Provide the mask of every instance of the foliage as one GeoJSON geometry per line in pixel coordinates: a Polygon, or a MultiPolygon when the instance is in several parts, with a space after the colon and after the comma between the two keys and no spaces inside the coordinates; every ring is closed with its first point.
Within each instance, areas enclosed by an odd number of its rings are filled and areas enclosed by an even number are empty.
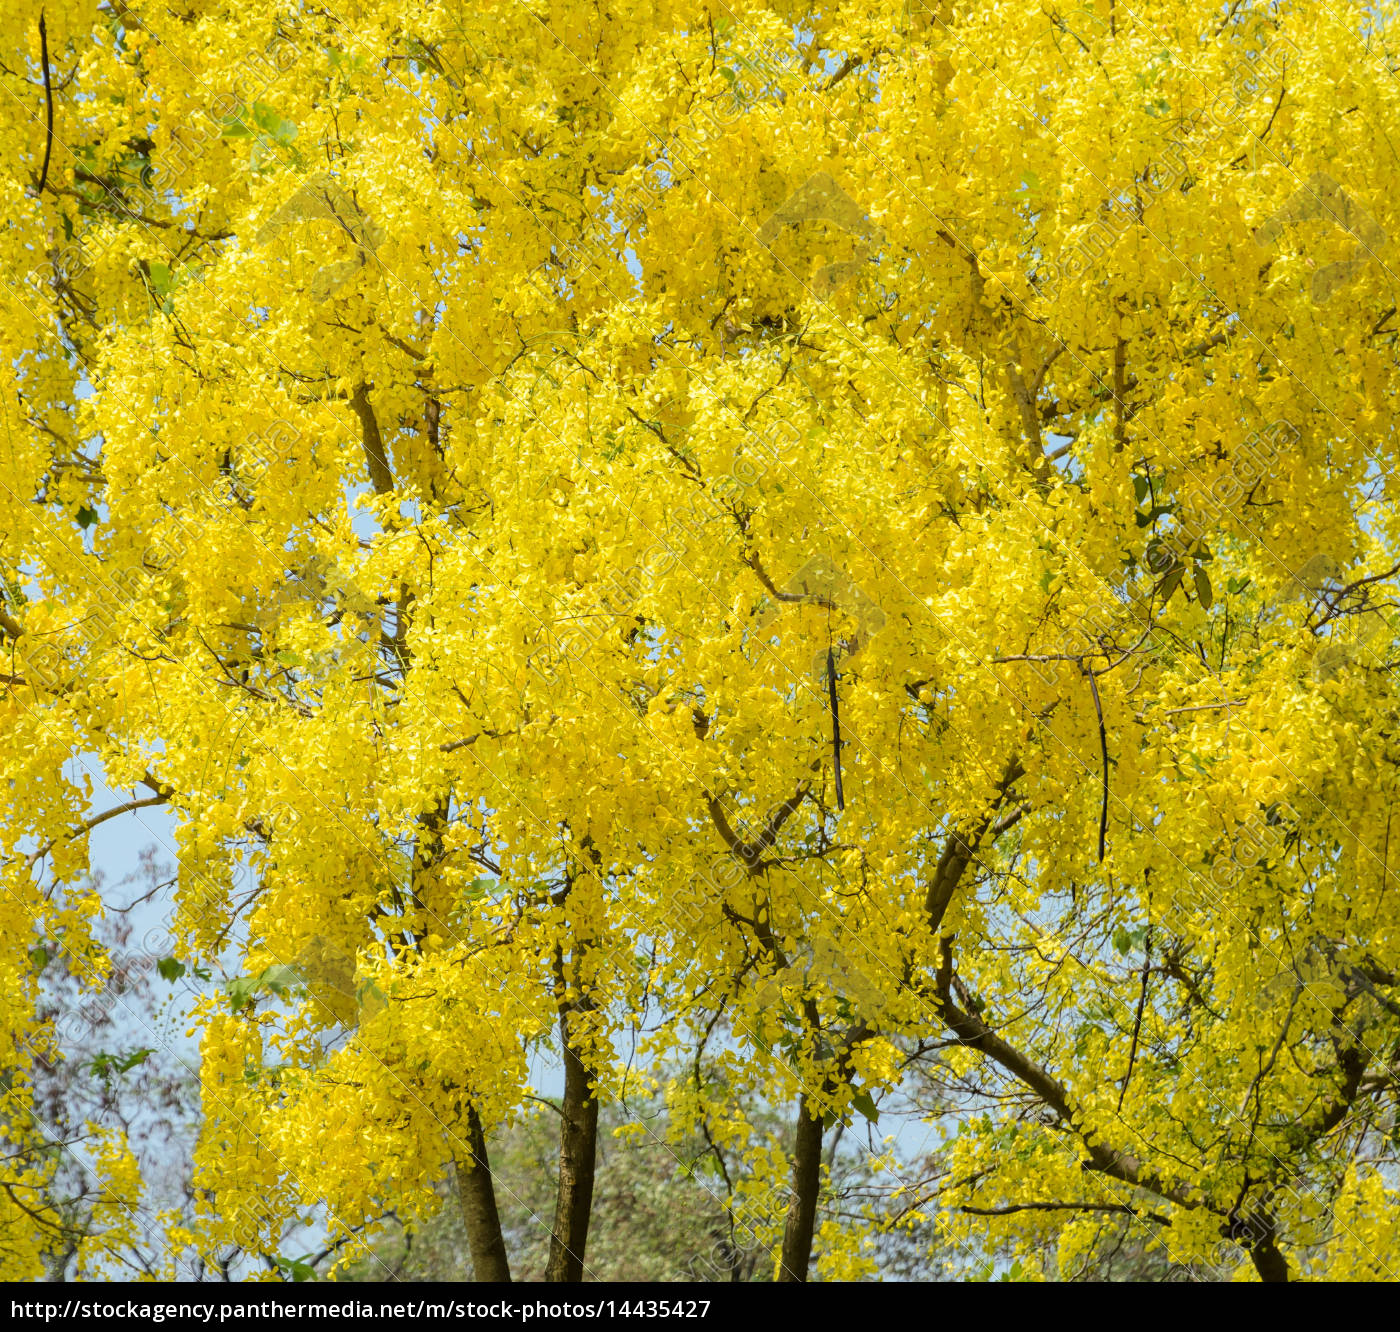
{"type": "MultiPolygon", "coordinates": [[[[1395,1275],[1400,918],[1388,863],[1396,777],[1394,413],[1397,69],[1390,3],[954,3],[653,0],[613,7],[187,0],[173,9],[78,0],[47,13],[45,68],[31,7],[0,0],[31,48],[4,68],[7,181],[0,529],[5,747],[0,1042],[13,1147],[0,1163],[4,1275],[33,1278],[62,1248],[35,1217],[56,1168],[22,1127],[39,1091],[34,1050],[52,1035],[35,952],[60,946],[92,993],[111,974],[87,836],[105,818],[158,803],[175,819],[173,982],[190,995],[203,1105],[191,1211],[165,1237],[167,1270],[255,1253],[270,1278],[306,1275],[285,1237],[315,1229],[340,1267],[365,1261],[384,1233],[434,1216],[453,1177],[478,1275],[506,1264],[487,1159],[531,1114],[541,1059],[563,1070],[546,1277],[584,1276],[600,1104],[660,1096],[672,1147],[699,1139],[737,1163],[730,1200],[775,1276],[867,1277],[893,1218],[938,1232],[936,1261],[969,1276],[1073,1277],[1125,1244],[1176,1274],[1369,1278],[1395,1275]],[[825,1162],[836,1129],[865,1136],[870,1196],[847,1208],[825,1162]],[[933,1154],[905,1150],[922,1117],[944,1134],[933,1154]],[[95,808],[92,769],[130,802],[95,808]]],[[[110,1207],[137,1205],[142,1174],[119,1130],[102,1155],[110,1207]]]]}

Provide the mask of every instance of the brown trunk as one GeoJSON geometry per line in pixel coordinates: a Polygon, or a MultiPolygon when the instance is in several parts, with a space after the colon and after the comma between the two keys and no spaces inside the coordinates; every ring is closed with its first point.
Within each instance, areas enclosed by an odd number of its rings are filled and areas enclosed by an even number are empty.
{"type": "Polygon", "coordinates": [[[595,1169],[599,1104],[590,1091],[588,1071],[568,1039],[566,1018],[560,1021],[564,1034],[565,1080],[555,1218],[545,1280],[575,1282],[583,1279],[585,1248],[590,1223],[595,1169]]]}
{"type": "Polygon", "coordinates": [[[788,1212],[784,1233],[778,1281],[806,1282],[808,1274],[820,1186],[824,1132],[820,1116],[813,1118],[805,1094],[800,1098],[796,1134],[793,1175],[793,1195],[788,1212]]]}
{"type": "Polygon", "coordinates": [[[509,1282],[511,1278],[481,1122],[475,1108],[468,1110],[468,1145],[471,1159],[456,1161],[458,1194],[476,1280],[480,1282],[509,1282]]]}
{"type": "Polygon", "coordinates": [[[1285,1257],[1271,1238],[1265,1242],[1255,1247],[1251,1252],[1251,1257],[1261,1281],[1266,1282],[1289,1282],[1289,1268],[1285,1257]]]}
{"type": "Polygon", "coordinates": [[[1235,1235],[1236,1239],[1244,1238],[1249,1248],[1251,1259],[1262,1282],[1288,1282],[1289,1272],[1286,1258],[1277,1245],[1275,1224],[1272,1216],[1256,1217],[1244,1221],[1244,1236],[1235,1235]]]}

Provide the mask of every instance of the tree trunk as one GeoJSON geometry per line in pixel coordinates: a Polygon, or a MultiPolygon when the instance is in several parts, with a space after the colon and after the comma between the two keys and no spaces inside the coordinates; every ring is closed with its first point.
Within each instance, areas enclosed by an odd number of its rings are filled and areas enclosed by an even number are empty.
{"type": "Polygon", "coordinates": [[[1289,1278],[1289,1271],[1286,1259],[1278,1247],[1271,1242],[1252,1251],[1251,1257],[1262,1282],[1287,1282],[1289,1278]]]}
{"type": "Polygon", "coordinates": [[[561,1282],[578,1282],[583,1279],[585,1248],[590,1223],[595,1171],[599,1104],[589,1089],[589,1073],[568,1037],[568,1017],[561,1016],[565,1066],[565,1080],[555,1217],[545,1280],[561,1282]]]}
{"type": "Polygon", "coordinates": [[[1262,1282],[1288,1282],[1290,1278],[1287,1260],[1277,1245],[1274,1236],[1271,1231],[1251,1249],[1251,1259],[1262,1282]]]}
{"type": "Polygon", "coordinates": [[[823,1126],[819,1114],[815,1119],[810,1112],[808,1096],[800,1097],[796,1134],[793,1175],[793,1197],[789,1207],[783,1239],[780,1269],[777,1280],[790,1282],[806,1282],[813,1240],[822,1166],[823,1126]]]}
{"type": "Polygon", "coordinates": [[[468,1145],[472,1160],[455,1162],[458,1194],[476,1280],[480,1282],[509,1282],[511,1278],[481,1121],[474,1107],[468,1110],[468,1145]]]}

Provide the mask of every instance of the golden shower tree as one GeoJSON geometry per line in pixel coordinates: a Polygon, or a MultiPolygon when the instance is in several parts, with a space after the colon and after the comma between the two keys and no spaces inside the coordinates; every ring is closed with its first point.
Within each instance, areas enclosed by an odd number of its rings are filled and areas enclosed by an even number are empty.
{"type": "MultiPolygon", "coordinates": [[[[426,1216],[454,1177],[478,1277],[508,1277],[489,1143],[532,1103],[531,1058],[548,1049],[564,1068],[549,1278],[584,1277],[600,1103],[652,1082],[669,1096],[673,1133],[709,1142],[730,1213],[783,1279],[864,1274],[880,1230],[933,1216],[952,1262],[1068,1277],[1127,1236],[1200,1274],[1395,1276],[1400,887],[1389,867],[1398,718],[1393,666],[1400,91],[1389,3],[779,3],[221,3],[2,5],[24,46],[5,60],[4,447],[0,486],[5,807],[0,1230],[6,1275],[31,1276],[66,1235],[48,1191],[54,1153],[29,1097],[35,1060],[62,1057],[62,1032],[41,1012],[42,960],[58,948],[100,994],[109,963],[92,938],[87,833],[123,809],[168,806],[179,852],[172,979],[192,980],[204,1108],[195,1221],[156,1224],[167,1270],[229,1249],[275,1257],[287,1228],[312,1219],[358,1261],[385,1215],[426,1216]],[[946,1144],[923,1163],[869,1135],[889,1196],[859,1214],[825,1206],[835,1127],[911,1110],[912,1084],[937,1085],[946,1144]],[[131,800],[95,809],[84,764],[131,800]],[[771,1105],[792,1108],[789,1141],[758,1126],[771,1105]]],[[[80,1256],[95,1271],[129,1245],[142,1182],[120,1133],[95,1126],[106,1192],[80,1256]]]]}

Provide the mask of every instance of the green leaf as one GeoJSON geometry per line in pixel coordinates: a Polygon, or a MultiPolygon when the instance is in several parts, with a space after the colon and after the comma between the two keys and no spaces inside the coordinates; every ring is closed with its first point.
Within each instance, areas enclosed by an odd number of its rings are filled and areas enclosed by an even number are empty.
{"type": "Polygon", "coordinates": [[[470,901],[481,900],[497,889],[499,885],[499,880],[488,877],[478,877],[466,885],[463,890],[463,896],[470,901]]]}
{"type": "Polygon", "coordinates": [[[1115,929],[1112,940],[1115,951],[1121,955],[1127,954],[1133,948],[1133,939],[1125,927],[1120,926],[1115,929]]]}
{"type": "Polygon", "coordinates": [[[303,659],[297,654],[288,650],[284,650],[276,652],[275,657],[278,663],[287,667],[296,667],[304,665],[303,659]]]}
{"type": "Polygon", "coordinates": [[[1207,610],[1211,609],[1213,602],[1213,592],[1209,578],[1205,570],[1200,564],[1195,564],[1193,571],[1194,581],[1197,595],[1203,607],[1207,610]]]}
{"type": "Polygon", "coordinates": [[[365,57],[361,55],[350,55],[342,50],[327,50],[327,54],[330,64],[342,72],[360,70],[365,65],[365,57]]]}
{"type": "Polygon", "coordinates": [[[1150,495],[1150,485],[1148,480],[1145,476],[1133,475],[1133,482],[1135,498],[1138,504],[1139,504],[1150,495]]]}
{"type": "Polygon", "coordinates": [[[103,1052],[96,1055],[91,1062],[90,1071],[96,1076],[107,1079],[114,1073],[123,1073],[142,1063],[154,1052],[154,1048],[144,1047],[124,1056],[103,1052]]]}
{"type": "Polygon", "coordinates": [[[252,117],[256,125],[279,144],[286,146],[297,136],[297,125],[284,119],[271,108],[259,103],[254,103],[252,110],[252,117]]]}
{"type": "Polygon", "coordinates": [[[1145,513],[1139,512],[1136,516],[1138,526],[1145,527],[1153,523],[1160,517],[1170,515],[1177,506],[1173,504],[1158,504],[1153,506],[1145,513]]]}
{"type": "Polygon", "coordinates": [[[1184,572],[1184,566],[1178,566],[1167,573],[1160,581],[1155,589],[1160,595],[1164,605],[1168,602],[1183,580],[1184,572]]]}
{"type": "Polygon", "coordinates": [[[148,274],[151,285],[157,293],[163,296],[168,294],[172,287],[171,274],[168,265],[161,263],[150,263],[148,267],[148,274]]]}
{"type": "Polygon", "coordinates": [[[157,970],[159,975],[168,982],[173,982],[184,976],[187,970],[184,964],[172,957],[159,960],[157,964],[157,970]]]}
{"type": "Polygon", "coordinates": [[[314,1279],[316,1274],[314,1268],[304,1259],[289,1259],[279,1255],[276,1259],[278,1266],[284,1270],[293,1282],[299,1282],[314,1279]]]}
{"type": "Polygon", "coordinates": [[[871,1093],[867,1090],[863,1090],[854,1094],[851,1105],[872,1124],[878,1123],[879,1117],[879,1112],[873,1100],[871,1093]]]}
{"type": "Polygon", "coordinates": [[[83,503],[76,512],[75,517],[80,526],[85,529],[91,527],[99,521],[99,515],[96,510],[83,503]]]}
{"type": "Polygon", "coordinates": [[[241,118],[245,109],[241,104],[230,115],[224,118],[221,136],[225,138],[256,138],[256,131],[241,118]]]}
{"type": "Polygon", "coordinates": [[[244,976],[226,982],[224,987],[232,1008],[237,1012],[249,1007],[254,1001],[259,985],[258,977],[244,976]]]}
{"type": "Polygon", "coordinates": [[[280,120],[273,136],[280,145],[289,146],[296,137],[299,129],[295,123],[285,120],[280,120]]]}
{"type": "Polygon", "coordinates": [[[116,1065],[116,1072],[125,1072],[145,1062],[154,1051],[154,1048],[142,1047],[119,1061],[116,1065]]]}
{"type": "Polygon", "coordinates": [[[367,979],[356,988],[355,997],[361,1008],[368,1010],[367,1016],[372,1016],[387,1006],[388,1000],[383,990],[371,979],[367,979]]]}
{"type": "Polygon", "coordinates": [[[47,965],[51,957],[44,945],[37,945],[28,951],[28,956],[36,973],[41,973],[47,965]]]}
{"type": "Polygon", "coordinates": [[[250,1006],[260,992],[268,992],[281,996],[286,994],[295,987],[304,983],[304,974],[295,966],[278,963],[267,968],[256,976],[241,976],[225,983],[224,988],[232,1006],[237,1011],[250,1006]]]}
{"type": "Polygon", "coordinates": [[[280,995],[303,982],[302,974],[297,968],[284,964],[275,964],[262,972],[257,979],[259,987],[280,995]]]}

